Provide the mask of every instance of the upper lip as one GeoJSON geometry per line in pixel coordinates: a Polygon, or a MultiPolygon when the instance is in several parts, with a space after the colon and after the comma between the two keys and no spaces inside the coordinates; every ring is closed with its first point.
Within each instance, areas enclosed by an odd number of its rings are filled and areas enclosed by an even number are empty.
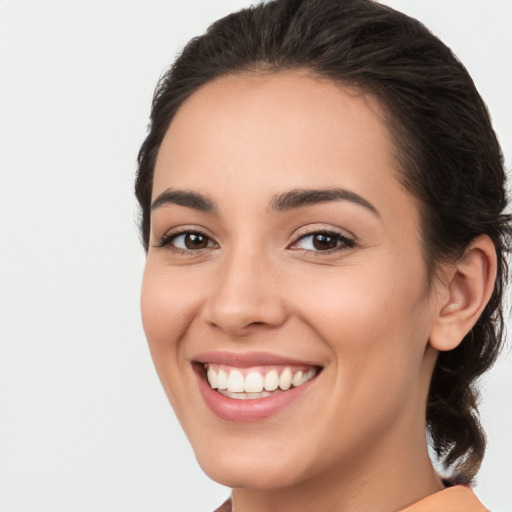
{"type": "Polygon", "coordinates": [[[254,352],[240,353],[224,351],[212,351],[199,354],[192,360],[202,364],[209,363],[213,363],[242,368],[257,366],[272,365],[295,366],[293,365],[316,366],[322,366],[317,363],[297,359],[282,355],[265,352],[254,352]]]}

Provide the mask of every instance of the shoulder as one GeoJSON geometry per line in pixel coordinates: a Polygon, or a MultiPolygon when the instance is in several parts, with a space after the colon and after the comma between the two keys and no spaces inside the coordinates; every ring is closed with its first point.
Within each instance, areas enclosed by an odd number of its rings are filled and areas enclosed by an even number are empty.
{"type": "MultiPolygon", "coordinates": [[[[490,512],[478,499],[472,490],[466,486],[458,485],[446,489],[425,498],[399,512],[490,512]]],[[[218,508],[213,512],[232,512],[232,502],[230,497],[218,508]]]]}
{"type": "Polygon", "coordinates": [[[402,512],[490,512],[478,499],[470,487],[461,485],[457,485],[443,490],[425,498],[401,511],[402,512]]]}

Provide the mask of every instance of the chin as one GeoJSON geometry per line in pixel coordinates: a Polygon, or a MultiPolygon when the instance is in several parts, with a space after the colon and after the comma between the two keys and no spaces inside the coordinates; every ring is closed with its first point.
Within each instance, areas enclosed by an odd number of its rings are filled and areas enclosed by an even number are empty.
{"type": "Polygon", "coordinates": [[[196,449],[196,456],[200,466],[207,476],[222,485],[232,488],[247,488],[263,490],[281,489],[292,486],[303,478],[303,460],[287,460],[281,457],[277,461],[275,455],[269,455],[263,452],[256,450],[246,453],[240,450],[224,450],[220,449],[210,453],[199,453],[196,449]]]}

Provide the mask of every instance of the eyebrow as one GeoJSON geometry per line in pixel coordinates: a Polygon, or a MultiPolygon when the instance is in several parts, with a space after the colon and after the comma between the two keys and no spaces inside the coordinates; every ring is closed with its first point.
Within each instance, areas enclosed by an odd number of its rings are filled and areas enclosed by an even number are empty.
{"type": "Polygon", "coordinates": [[[341,188],[330,188],[326,189],[296,189],[280,194],[274,196],[270,203],[270,210],[276,212],[282,212],[307,206],[322,203],[336,201],[348,201],[364,207],[376,215],[380,216],[378,210],[368,201],[359,195],[349,190],[341,188]]]}
{"type": "Polygon", "coordinates": [[[160,194],[153,202],[151,206],[152,211],[165,205],[173,204],[194,209],[200,211],[210,213],[217,213],[217,208],[213,200],[199,193],[183,190],[178,190],[168,189],[160,194]]]}
{"type": "MultiPolygon", "coordinates": [[[[359,195],[349,190],[341,188],[330,188],[326,189],[295,189],[280,194],[274,195],[270,203],[270,212],[283,212],[303,207],[327,202],[340,201],[348,201],[361,206],[367,209],[375,215],[380,216],[378,210],[368,201],[359,195]]],[[[151,206],[151,211],[169,204],[173,204],[194,209],[203,212],[215,214],[218,212],[218,208],[213,200],[202,194],[195,192],[183,190],[168,189],[159,195],[153,202],[151,206]]]]}

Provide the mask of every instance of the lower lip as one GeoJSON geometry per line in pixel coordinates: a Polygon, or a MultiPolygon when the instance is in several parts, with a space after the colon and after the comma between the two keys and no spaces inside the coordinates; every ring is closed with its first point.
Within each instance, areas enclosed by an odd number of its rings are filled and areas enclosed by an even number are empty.
{"type": "Polygon", "coordinates": [[[276,414],[280,411],[289,406],[305,393],[316,378],[290,390],[273,394],[267,397],[254,399],[234,399],[221,394],[211,388],[203,376],[202,369],[196,372],[199,382],[199,388],[203,398],[210,410],[220,418],[224,420],[235,422],[252,422],[262,420],[276,414]]]}

